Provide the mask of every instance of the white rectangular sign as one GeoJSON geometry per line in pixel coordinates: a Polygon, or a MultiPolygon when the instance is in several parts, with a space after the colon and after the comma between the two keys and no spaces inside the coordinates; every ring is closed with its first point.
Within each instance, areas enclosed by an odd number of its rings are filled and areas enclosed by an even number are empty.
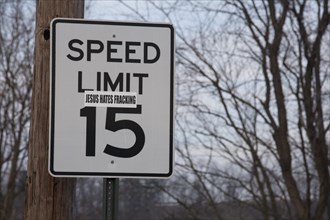
{"type": "Polygon", "coordinates": [[[146,177],[169,177],[173,171],[174,84],[174,30],[171,24],[139,23],[103,21],[96,21],[76,19],[54,19],[51,24],[51,75],[50,112],[50,136],[49,169],[51,175],[56,176],[146,177]]]}

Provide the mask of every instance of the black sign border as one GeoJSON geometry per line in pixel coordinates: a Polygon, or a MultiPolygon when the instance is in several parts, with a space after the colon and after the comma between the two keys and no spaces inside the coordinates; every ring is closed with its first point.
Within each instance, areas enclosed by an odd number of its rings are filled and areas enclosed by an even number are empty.
{"type": "Polygon", "coordinates": [[[174,28],[171,24],[159,23],[148,23],[122,22],[116,21],[94,20],[75,19],[59,18],[54,18],[51,23],[51,86],[51,91],[50,100],[51,104],[50,121],[50,139],[49,160],[49,164],[48,166],[50,174],[55,177],[107,177],[111,178],[115,177],[134,178],[142,177],[149,178],[168,178],[173,174],[174,168],[174,148],[173,144],[174,134],[174,95],[175,59],[175,33],[174,28]],[[56,51],[56,25],[59,23],[86,24],[104,25],[121,26],[148,27],[170,28],[171,37],[170,54],[171,54],[170,69],[170,131],[169,136],[170,140],[169,153],[169,173],[140,173],[106,172],[72,172],[54,171],[54,141],[55,119],[55,93],[56,69],[55,65],[56,51]]]}

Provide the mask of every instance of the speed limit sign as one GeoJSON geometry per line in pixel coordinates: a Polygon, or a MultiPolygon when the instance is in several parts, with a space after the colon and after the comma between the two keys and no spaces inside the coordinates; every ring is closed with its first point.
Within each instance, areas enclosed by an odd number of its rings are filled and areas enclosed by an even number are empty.
{"type": "Polygon", "coordinates": [[[171,25],[159,23],[141,23],[98,21],[74,19],[54,19],[51,24],[51,50],[50,133],[49,170],[51,175],[72,177],[81,176],[118,177],[168,177],[173,173],[174,81],[174,30],[171,25]]]}

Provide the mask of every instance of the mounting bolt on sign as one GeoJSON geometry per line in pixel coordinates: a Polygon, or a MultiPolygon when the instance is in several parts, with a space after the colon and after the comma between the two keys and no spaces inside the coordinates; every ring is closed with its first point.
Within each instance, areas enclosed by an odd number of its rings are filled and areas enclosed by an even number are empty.
{"type": "Polygon", "coordinates": [[[168,177],[173,173],[174,155],[173,137],[174,121],[174,31],[173,25],[160,23],[143,23],[119,22],[56,18],[51,23],[51,52],[50,125],[49,171],[51,175],[61,177],[95,176],[100,177],[144,177],[157,178],[168,177]]]}

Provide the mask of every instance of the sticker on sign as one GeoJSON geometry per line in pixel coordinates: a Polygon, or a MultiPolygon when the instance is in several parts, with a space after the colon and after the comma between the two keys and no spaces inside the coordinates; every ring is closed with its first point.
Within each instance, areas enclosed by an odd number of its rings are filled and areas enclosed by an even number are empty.
{"type": "Polygon", "coordinates": [[[136,108],[137,104],[137,94],[134,92],[111,92],[91,91],[85,91],[84,106],[91,107],[113,107],[132,108],[136,108]]]}
{"type": "Polygon", "coordinates": [[[49,171],[51,175],[61,177],[95,176],[100,177],[138,177],[159,178],[168,177],[173,173],[174,155],[173,137],[174,123],[174,30],[171,24],[119,22],[56,18],[51,22],[51,79],[50,108],[50,136],[49,171]]]}

